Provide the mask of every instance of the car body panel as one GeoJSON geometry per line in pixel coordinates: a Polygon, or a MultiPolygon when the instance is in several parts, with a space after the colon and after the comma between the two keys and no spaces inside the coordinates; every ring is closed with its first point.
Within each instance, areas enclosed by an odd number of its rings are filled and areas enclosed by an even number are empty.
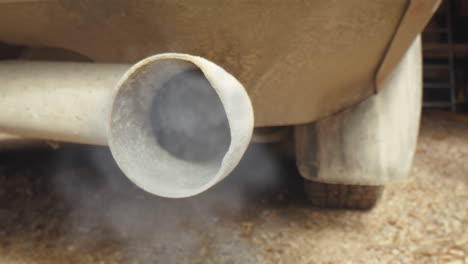
{"type": "MultiPolygon", "coordinates": [[[[159,53],[172,52],[186,53],[204,57],[223,67],[241,81],[246,88],[253,103],[256,127],[303,124],[312,122],[360,102],[376,92],[376,72],[386,75],[405,50],[404,40],[395,51],[389,50],[407,10],[412,6],[411,2],[429,2],[433,5],[438,0],[358,0],[312,1],[296,0],[287,1],[273,0],[116,0],[48,1],[0,0],[0,40],[10,44],[61,48],[79,53],[97,62],[132,63],[147,56],[159,53]],[[389,66],[380,67],[384,58],[389,60],[389,66]]],[[[427,19],[433,14],[424,8],[421,16],[408,22],[410,26],[408,46],[422,29],[427,19]]]]}

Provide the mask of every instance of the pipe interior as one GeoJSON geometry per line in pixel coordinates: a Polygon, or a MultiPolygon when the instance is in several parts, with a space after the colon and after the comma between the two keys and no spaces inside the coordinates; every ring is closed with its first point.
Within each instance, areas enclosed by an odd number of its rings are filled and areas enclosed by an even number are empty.
{"type": "Polygon", "coordinates": [[[230,133],[228,120],[224,108],[220,99],[211,85],[205,77],[202,71],[198,69],[179,72],[169,80],[164,83],[153,100],[151,111],[151,122],[155,137],[159,145],[175,157],[189,161],[196,162],[201,162],[220,161],[228,149],[230,142],[230,133]]]}

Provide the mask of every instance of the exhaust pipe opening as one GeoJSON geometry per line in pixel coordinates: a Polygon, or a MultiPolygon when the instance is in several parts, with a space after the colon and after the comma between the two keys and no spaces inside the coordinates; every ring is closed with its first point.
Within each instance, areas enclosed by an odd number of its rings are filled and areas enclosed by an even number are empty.
{"type": "Polygon", "coordinates": [[[109,146],[119,166],[134,183],[147,191],[161,196],[177,198],[195,195],[207,189],[228,175],[237,164],[248,146],[253,129],[253,112],[247,93],[237,80],[215,64],[198,57],[171,54],[173,55],[157,55],[144,60],[131,68],[124,76],[120,82],[113,105],[109,130],[109,146]]]}

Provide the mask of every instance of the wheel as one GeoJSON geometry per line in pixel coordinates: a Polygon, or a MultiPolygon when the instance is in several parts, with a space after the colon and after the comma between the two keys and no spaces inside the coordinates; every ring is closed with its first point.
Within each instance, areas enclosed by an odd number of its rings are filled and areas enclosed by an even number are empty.
{"type": "Polygon", "coordinates": [[[306,195],[312,206],[327,208],[341,208],[350,209],[367,210],[371,209],[375,206],[382,196],[384,188],[383,186],[345,185],[347,184],[331,184],[316,182],[308,180],[304,180],[304,187],[306,195]]]}

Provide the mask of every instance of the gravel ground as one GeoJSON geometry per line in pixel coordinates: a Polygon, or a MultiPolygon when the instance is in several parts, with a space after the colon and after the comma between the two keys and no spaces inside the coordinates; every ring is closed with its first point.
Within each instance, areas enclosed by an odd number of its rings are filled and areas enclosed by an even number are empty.
{"type": "Polygon", "coordinates": [[[314,209],[309,206],[302,191],[301,180],[296,171],[293,163],[264,145],[253,145],[237,170],[227,179],[206,193],[189,199],[173,200],[155,197],[140,190],[127,180],[118,169],[105,148],[65,146],[57,150],[36,150],[0,153],[0,264],[91,263],[343,263],[437,263],[468,264],[468,161],[468,122],[440,114],[426,114],[423,120],[420,138],[411,177],[408,181],[386,187],[383,199],[375,209],[365,212],[314,209]]]}

